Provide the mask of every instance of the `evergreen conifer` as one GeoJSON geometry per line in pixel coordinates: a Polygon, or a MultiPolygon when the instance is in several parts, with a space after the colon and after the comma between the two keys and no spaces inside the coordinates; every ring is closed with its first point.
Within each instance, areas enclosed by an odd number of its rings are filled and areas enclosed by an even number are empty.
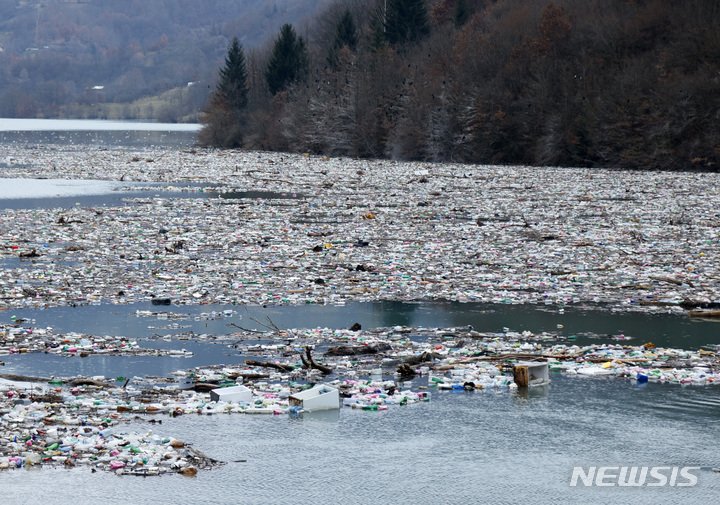
{"type": "Polygon", "coordinates": [[[245,108],[248,102],[248,74],[246,68],[244,52],[237,37],[234,37],[228,49],[227,55],[225,59],[225,66],[219,72],[219,80],[216,90],[216,99],[225,103],[227,107],[234,111],[239,111],[245,108]]]}
{"type": "Polygon", "coordinates": [[[338,53],[343,47],[347,47],[354,52],[357,46],[357,38],[356,27],[351,12],[346,9],[337,25],[335,37],[333,43],[328,52],[327,60],[332,68],[336,68],[338,63],[338,53]]]}
{"type": "Polygon", "coordinates": [[[307,73],[309,69],[309,57],[305,39],[297,36],[293,27],[289,24],[284,24],[281,29],[280,35],[274,45],[268,64],[265,75],[270,92],[274,95],[280,91],[284,90],[289,84],[300,81],[307,73]]]}
{"type": "Polygon", "coordinates": [[[429,34],[430,30],[427,11],[424,0],[388,0],[385,24],[386,38],[389,43],[394,44],[402,44],[408,42],[416,42],[429,34]]]}

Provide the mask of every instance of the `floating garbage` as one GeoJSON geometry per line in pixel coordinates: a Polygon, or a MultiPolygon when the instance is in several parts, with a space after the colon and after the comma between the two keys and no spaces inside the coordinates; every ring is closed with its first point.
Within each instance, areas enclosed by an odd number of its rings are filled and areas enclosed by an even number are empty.
{"type": "Polygon", "coordinates": [[[379,160],[328,159],[284,154],[281,161],[272,154],[246,151],[229,152],[199,149],[189,152],[147,149],[132,152],[84,146],[0,146],[0,150],[18,161],[4,169],[5,177],[128,180],[181,185],[205,183],[206,187],[188,187],[181,198],[155,197],[151,185],[146,198],[127,198],[117,205],[98,208],[82,205],[38,211],[34,209],[5,209],[0,215],[0,230],[5,246],[0,252],[0,290],[6,307],[47,307],[61,305],[150,302],[158,306],[194,304],[291,304],[324,303],[342,306],[351,300],[441,300],[550,305],[562,313],[568,305],[582,304],[626,311],[667,312],[720,308],[720,286],[714,275],[720,257],[716,186],[720,173],[635,172],[590,169],[483,166],[472,170],[467,165],[423,163],[423,184],[418,183],[417,163],[390,163],[379,160]],[[189,191],[229,194],[243,189],[266,192],[258,198],[187,198],[189,191]],[[163,163],[141,163],[132,160],[163,159],[163,163]]]}
{"type": "Polygon", "coordinates": [[[429,387],[439,392],[486,391],[514,394],[518,387],[548,384],[552,372],[580,377],[614,377],[635,381],[696,386],[720,385],[720,362],[714,348],[692,351],[657,347],[650,343],[633,346],[617,344],[579,345],[543,334],[521,333],[485,334],[469,328],[415,328],[395,327],[368,331],[332,330],[326,328],[281,330],[294,344],[269,346],[262,350],[270,358],[289,353],[285,360],[254,361],[233,365],[215,365],[173,372],[175,384],[168,387],[164,378],[136,377],[80,377],[28,378],[6,374],[0,378],[0,468],[22,468],[26,466],[82,466],[131,475],[187,474],[222,464],[165,434],[123,432],[122,425],[140,418],[171,430],[173,418],[186,415],[247,415],[288,416],[310,411],[345,408],[374,412],[430,401],[429,387]],[[309,353],[310,341],[314,347],[322,343],[335,351],[314,359],[309,353]],[[359,355],[355,345],[335,345],[339,343],[364,343],[375,348],[371,354],[359,355]],[[320,360],[322,367],[313,368],[307,358],[320,360]],[[386,367],[397,366],[395,374],[386,367]]]}
{"type": "MultiPolygon", "coordinates": [[[[207,185],[187,188],[181,198],[155,196],[152,183],[146,197],[125,199],[111,206],[71,205],[42,210],[14,208],[0,211],[0,300],[2,309],[150,302],[154,310],[136,313],[171,325],[190,317],[176,309],[184,305],[344,305],[350,301],[431,300],[541,305],[561,315],[571,305],[626,311],[686,313],[708,318],[720,307],[716,266],[720,261],[717,185],[720,174],[651,172],[641,174],[608,170],[426,164],[346,159],[331,159],[241,151],[122,150],[67,146],[61,150],[48,146],[0,146],[15,161],[3,170],[6,177],[125,180],[207,185]],[[259,190],[256,198],[192,198],[192,192],[245,193],[259,190]]],[[[720,385],[717,349],[684,350],[627,345],[629,336],[613,335],[614,344],[576,346],[576,336],[511,331],[488,335],[469,328],[405,328],[400,326],[377,331],[316,329],[269,331],[262,336],[278,342],[256,344],[257,335],[237,333],[227,339],[232,352],[258,358],[255,362],[177,371],[174,375],[184,386],[166,390],[156,383],[144,385],[90,378],[48,377],[38,392],[33,384],[0,385],[0,468],[52,465],[78,465],[121,473],[152,475],[171,472],[188,474],[219,464],[166,435],[124,433],[123,424],[139,416],[163,423],[164,431],[177,416],[234,414],[282,416],[304,406],[289,403],[317,383],[335,390],[347,408],[377,411],[430,400],[430,392],[411,388],[418,377],[441,394],[490,391],[512,394],[519,387],[512,373],[525,363],[545,359],[549,373],[563,373],[584,380],[611,378],[686,386],[720,385]],[[243,385],[252,393],[230,400],[210,391],[243,385]]],[[[71,358],[94,354],[189,356],[191,351],[143,349],[135,338],[58,332],[16,319],[0,327],[0,355],[22,360],[24,354],[41,352],[71,358]]],[[[233,310],[193,315],[199,321],[237,319],[233,310]]],[[[527,373],[528,384],[545,376],[527,373]]]]}
{"type": "Polygon", "coordinates": [[[96,355],[170,356],[192,356],[193,352],[182,349],[168,349],[170,350],[142,348],[137,341],[124,336],[90,335],[75,332],[63,333],[56,333],[50,328],[21,327],[14,325],[8,325],[0,324],[0,355],[8,355],[34,353],[43,353],[54,354],[68,357],[96,355]]]}
{"type": "Polygon", "coordinates": [[[513,374],[515,383],[519,386],[527,387],[540,386],[550,383],[548,367],[548,362],[522,362],[513,364],[513,374]]]}
{"type": "Polygon", "coordinates": [[[320,384],[310,389],[295,393],[289,396],[289,405],[292,407],[299,407],[303,410],[308,412],[326,410],[337,409],[340,407],[339,392],[337,388],[324,384],[320,384]]]}
{"type": "Polygon", "coordinates": [[[251,390],[245,386],[241,385],[233,386],[210,390],[210,399],[216,402],[220,401],[229,402],[242,402],[249,403],[252,399],[253,394],[251,390]]]}

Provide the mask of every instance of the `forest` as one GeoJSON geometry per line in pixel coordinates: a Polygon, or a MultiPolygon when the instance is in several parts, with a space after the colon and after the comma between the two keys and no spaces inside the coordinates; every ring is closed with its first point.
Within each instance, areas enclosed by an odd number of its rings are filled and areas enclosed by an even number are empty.
{"type": "Polygon", "coordinates": [[[338,0],[318,14],[304,31],[286,24],[271,44],[261,47],[229,46],[224,69],[202,117],[201,141],[207,145],[313,153],[323,155],[480,163],[677,170],[717,170],[720,145],[720,2],[705,0],[674,2],[657,0],[338,0]],[[238,65],[233,101],[227,94],[230,65],[238,65]]]}
{"type": "Polygon", "coordinates": [[[301,152],[337,156],[479,163],[668,169],[717,170],[720,149],[720,2],[709,0],[428,0],[167,0],[112,2],[108,0],[0,0],[0,117],[114,118],[204,122],[200,140],[204,145],[301,152]]]}
{"type": "Polygon", "coordinates": [[[123,0],[0,0],[0,117],[91,118],[154,119],[167,122],[196,121],[214,83],[216,72],[231,39],[238,35],[246,47],[260,47],[284,22],[302,20],[322,5],[324,0],[123,0]]]}

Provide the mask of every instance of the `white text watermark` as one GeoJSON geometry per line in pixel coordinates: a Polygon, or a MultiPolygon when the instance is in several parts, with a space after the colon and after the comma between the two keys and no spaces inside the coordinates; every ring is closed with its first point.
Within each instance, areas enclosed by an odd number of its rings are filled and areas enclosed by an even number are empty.
{"type": "Polygon", "coordinates": [[[623,487],[640,486],[653,487],[667,486],[676,487],[685,487],[696,486],[698,479],[696,473],[702,467],[655,466],[651,467],[625,466],[592,466],[590,467],[574,467],[571,479],[570,486],[574,487],[580,485],[588,487],[592,486],[609,487],[616,486],[623,487]]]}

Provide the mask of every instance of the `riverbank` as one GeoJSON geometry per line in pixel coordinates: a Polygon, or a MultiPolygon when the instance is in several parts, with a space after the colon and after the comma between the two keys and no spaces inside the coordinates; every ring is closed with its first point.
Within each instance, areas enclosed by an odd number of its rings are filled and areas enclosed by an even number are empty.
{"type": "Polygon", "coordinates": [[[207,184],[194,190],[221,192],[226,198],[154,198],[157,187],[148,188],[148,198],[126,198],[121,206],[90,207],[79,196],[75,206],[42,211],[9,208],[0,214],[2,305],[15,308],[163,299],[174,304],[342,304],[352,300],[440,300],[557,305],[560,309],[569,304],[602,305],[625,311],[683,311],[682,305],[712,304],[720,299],[720,284],[715,267],[719,261],[717,174],[628,172],[604,170],[405,163],[317,157],[247,151],[122,149],[44,145],[0,147],[1,175],[8,178],[98,179],[177,184],[190,182],[207,184]],[[268,198],[233,198],[234,191],[267,191],[268,198]]]}

